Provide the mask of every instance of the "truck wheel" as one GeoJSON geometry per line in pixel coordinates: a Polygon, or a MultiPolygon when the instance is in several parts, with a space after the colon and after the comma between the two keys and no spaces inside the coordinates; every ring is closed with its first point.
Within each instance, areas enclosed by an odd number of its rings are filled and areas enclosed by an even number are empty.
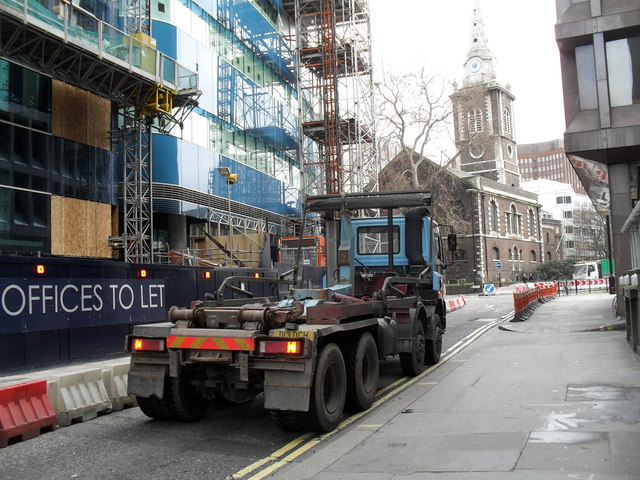
{"type": "Polygon", "coordinates": [[[142,412],[147,416],[154,419],[159,420],[165,420],[169,418],[165,408],[163,408],[162,401],[153,395],[152,397],[136,397],[137,403],[142,412]]]}
{"type": "Polygon", "coordinates": [[[192,422],[203,418],[206,413],[209,403],[197,393],[196,389],[189,383],[190,376],[183,373],[178,378],[170,377],[165,379],[165,390],[163,402],[170,413],[171,418],[187,422],[192,422]]]}
{"type": "Polygon", "coordinates": [[[443,335],[443,331],[441,327],[441,320],[439,314],[433,314],[432,321],[434,325],[435,333],[435,337],[433,340],[427,339],[426,342],[426,362],[428,365],[432,365],[436,364],[440,361],[442,348],[443,335]]]}
{"type": "Polygon", "coordinates": [[[306,429],[321,432],[327,432],[336,428],[342,416],[346,397],[346,373],[344,360],[339,347],[332,343],[322,349],[317,362],[315,374],[310,394],[310,402],[309,411],[301,413],[302,424],[306,429]]]}
{"type": "Polygon", "coordinates": [[[353,410],[359,411],[368,409],[372,405],[377,389],[377,385],[379,376],[378,353],[375,341],[370,332],[365,332],[360,337],[356,345],[348,350],[345,358],[347,377],[347,390],[346,403],[347,407],[353,410]]]}
{"type": "Polygon", "coordinates": [[[270,410],[269,412],[272,420],[274,424],[286,431],[297,431],[302,430],[302,426],[300,417],[301,413],[296,411],[274,410],[270,410]]]}
{"type": "Polygon", "coordinates": [[[415,325],[415,334],[411,352],[404,352],[399,354],[400,358],[401,366],[404,375],[411,376],[417,376],[425,369],[425,349],[426,347],[424,331],[424,326],[420,320],[416,319],[415,325]]]}

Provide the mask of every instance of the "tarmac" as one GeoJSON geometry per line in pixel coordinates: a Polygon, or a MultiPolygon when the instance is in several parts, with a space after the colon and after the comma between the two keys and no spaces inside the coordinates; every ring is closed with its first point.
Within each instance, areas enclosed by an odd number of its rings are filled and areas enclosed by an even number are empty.
{"type": "Polygon", "coordinates": [[[610,295],[604,294],[582,294],[560,297],[541,305],[526,322],[515,323],[505,320],[456,353],[447,355],[436,368],[419,377],[413,385],[338,433],[326,435],[316,446],[265,478],[308,480],[405,480],[424,479],[471,480],[640,479],[640,361],[627,344],[624,329],[609,329],[620,327],[623,319],[613,319],[610,295]]]}

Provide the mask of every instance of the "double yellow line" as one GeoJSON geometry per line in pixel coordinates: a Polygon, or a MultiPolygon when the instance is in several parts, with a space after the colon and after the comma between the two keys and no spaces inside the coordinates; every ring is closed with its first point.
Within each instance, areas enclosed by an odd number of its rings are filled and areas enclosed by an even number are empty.
{"type": "Polygon", "coordinates": [[[376,395],[377,398],[369,409],[350,416],[340,423],[336,429],[322,435],[317,435],[313,433],[306,433],[295,439],[268,456],[261,459],[229,476],[225,480],[260,480],[290,463],[313,447],[347,427],[383,404],[387,401],[421,380],[435,370],[443,365],[489,330],[514,314],[511,313],[482,326],[449,348],[439,363],[430,367],[416,377],[403,377],[378,391],[376,395]]]}

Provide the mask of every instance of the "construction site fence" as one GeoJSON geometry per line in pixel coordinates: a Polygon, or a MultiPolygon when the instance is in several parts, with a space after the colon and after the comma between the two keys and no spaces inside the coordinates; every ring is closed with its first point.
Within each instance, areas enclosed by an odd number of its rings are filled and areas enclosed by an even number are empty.
{"type": "Polygon", "coordinates": [[[554,298],[558,292],[558,285],[553,282],[539,282],[533,284],[533,287],[529,288],[520,289],[513,293],[514,305],[514,318],[510,321],[515,322],[526,321],[530,316],[540,304],[547,302],[554,298]]]}

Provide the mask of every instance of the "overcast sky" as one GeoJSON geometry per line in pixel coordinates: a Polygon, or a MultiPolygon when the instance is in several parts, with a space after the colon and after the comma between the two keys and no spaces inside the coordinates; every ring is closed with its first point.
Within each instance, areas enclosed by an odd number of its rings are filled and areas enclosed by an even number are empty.
{"type": "MultiPolygon", "coordinates": [[[[565,128],[559,57],[554,30],[556,17],[554,0],[538,0],[534,2],[521,0],[481,0],[480,4],[489,46],[497,60],[497,80],[503,86],[510,84],[512,93],[516,96],[515,111],[516,141],[521,144],[540,142],[562,138],[565,128]]],[[[427,72],[438,75],[449,81],[457,80],[461,86],[464,73],[463,65],[470,47],[472,0],[369,0],[372,27],[373,54],[377,74],[383,67],[386,72],[419,71],[424,65],[427,72]]]]}

